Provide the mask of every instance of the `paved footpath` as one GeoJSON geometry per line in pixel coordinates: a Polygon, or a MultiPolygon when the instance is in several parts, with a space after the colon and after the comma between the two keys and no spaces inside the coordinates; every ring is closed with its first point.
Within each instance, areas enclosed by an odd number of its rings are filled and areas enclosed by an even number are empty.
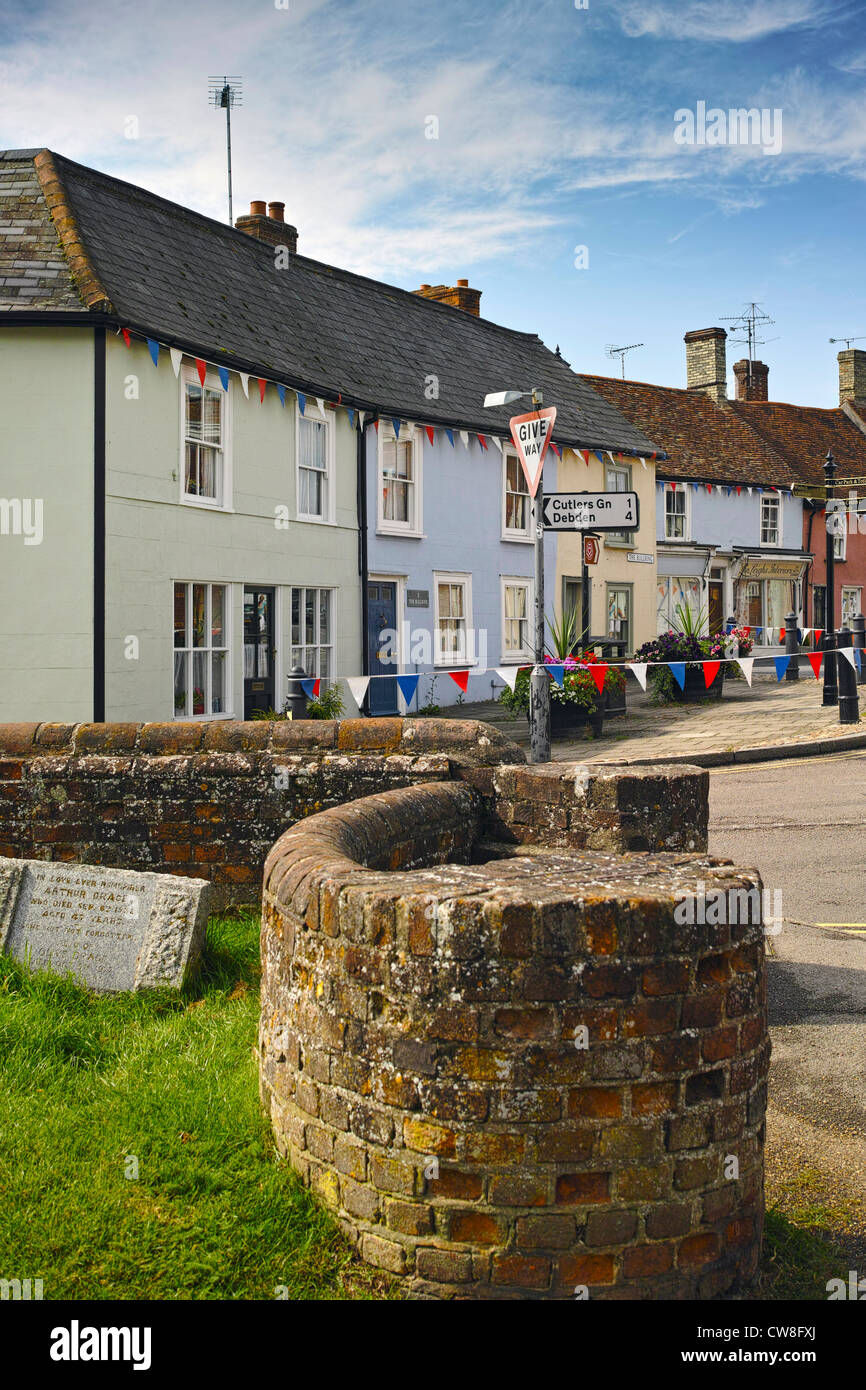
{"type": "MultiPolygon", "coordinates": [[[[755,674],[752,689],[744,681],[726,681],[722,700],[688,705],[652,706],[649,695],[633,690],[630,677],[627,714],[606,719],[601,740],[553,741],[552,760],[600,763],[638,763],[679,761],[708,766],[763,760],[767,758],[842,751],[847,748],[866,747],[866,717],[854,725],[840,725],[838,707],[822,707],[822,684],[811,677],[788,683],[755,674]]],[[[860,686],[861,714],[866,714],[866,686],[860,686]]]]}

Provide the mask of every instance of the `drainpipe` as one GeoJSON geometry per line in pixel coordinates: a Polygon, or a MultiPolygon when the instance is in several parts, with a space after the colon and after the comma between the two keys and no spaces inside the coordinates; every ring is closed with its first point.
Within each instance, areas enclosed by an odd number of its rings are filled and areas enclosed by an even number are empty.
{"type": "Polygon", "coordinates": [[[106,573],[106,332],[104,323],[94,327],[94,447],[93,496],[93,601],[92,612],[93,632],[92,643],[93,683],[92,688],[93,722],[101,723],[105,721],[106,689],[105,671],[106,573]]]}
{"type": "Polygon", "coordinates": [[[361,639],[362,675],[369,675],[369,664],[367,647],[368,579],[367,490],[366,441],[366,423],[357,430],[356,458],[357,462],[357,506],[359,535],[358,560],[361,590],[361,639]]]}
{"type": "MultiPolygon", "coordinates": [[[[803,585],[803,623],[804,627],[809,625],[809,608],[813,607],[813,603],[807,605],[806,599],[808,594],[812,597],[811,590],[814,586],[814,580],[810,587],[809,580],[811,573],[811,565],[807,570],[803,585]]],[[[806,546],[806,551],[811,555],[811,543],[813,522],[818,510],[817,504],[807,500],[809,507],[809,516],[806,546]]]]}

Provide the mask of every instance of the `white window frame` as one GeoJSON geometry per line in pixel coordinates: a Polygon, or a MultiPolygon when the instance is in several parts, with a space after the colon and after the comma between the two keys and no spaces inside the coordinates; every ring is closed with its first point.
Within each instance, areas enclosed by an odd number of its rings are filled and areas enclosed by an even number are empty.
{"type": "Polygon", "coordinates": [[[316,403],[307,398],[303,415],[296,398],[295,407],[295,452],[296,518],[299,522],[306,522],[321,525],[336,525],[336,476],[335,423],[333,410],[322,412],[316,403]],[[326,506],[323,515],[302,512],[300,504],[301,493],[300,480],[301,476],[300,441],[304,420],[325,424],[325,454],[326,466],[324,475],[325,499],[326,506]]]}
{"type": "Polygon", "coordinates": [[[377,492],[377,534],[396,535],[418,538],[423,538],[423,448],[421,440],[421,430],[416,426],[406,433],[406,426],[401,427],[399,441],[390,422],[382,419],[379,426],[378,435],[376,488],[377,492]],[[414,516],[411,521],[400,522],[384,518],[384,445],[389,442],[406,443],[407,437],[412,441],[414,516]]]}
{"type": "MultiPolygon", "coordinates": [[[[234,659],[233,628],[234,583],[222,580],[172,579],[171,585],[172,643],[171,700],[172,720],[180,722],[210,722],[234,718],[234,659]],[[196,651],[225,651],[225,710],[218,712],[209,712],[201,714],[189,713],[178,714],[175,710],[174,661],[175,655],[180,652],[191,655],[196,651]],[[192,633],[192,594],[194,585],[203,585],[206,589],[207,635],[211,636],[211,618],[212,588],[221,586],[225,592],[223,617],[224,645],[216,649],[211,645],[196,649],[191,645],[192,633]],[[186,588],[186,612],[185,617],[187,645],[182,648],[174,647],[174,614],[175,586],[183,584],[186,588]]],[[[194,670],[194,664],[190,659],[188,663],[190,670],[194,670]]],[[[208,662],[209,682],[212,665],[208,662]]],[[[187,694],[189,699],[190,689],[188,684],[187,694]]]]}
{"type": "Polygon", "coordinates": [[[501,658],[503,665],[518,665],[525,664],[533,659],[534,588],[533,580],[525,576],[500,576],[501,599],[500,606],[502,627],[501,658]],[[505,597],[507,587],[523,587],[527,595],[527,639],[526,646],[516,651],[509,650],[506,645],[505,635],[507,623],[505,597]]]}
{"type": "Polygon", "coordinates": [[[690,490],[687,484],[677,482],[673,488],[669,482],[664,483],[664,505],[663,509],[664,531],[663,540],[676,542],[691,541],[691,509],[690,490]],[[680,537],[668,535],[668,522],[667,499],[669,495],[682,495],[684,499],[683,523],[684,535],[680,537]]]}
{"type": "Polygon", "coordinates": [[[501,496],[502,500],[501,519],[501,540],[526,544],[534,544],[532,521],[533,500],[529,493],[528,486],[526,491],[527,503],[526,511],[527,521],[525,528],[512,528],[507,525],[507,472],[508,462],[511,458],[516,462],[519,476],[526,485],[526,480],[516,449],[505,447],[502,453],[502,473],[501,496]]]}
{"type": "MultiPolygon", "coordinates": [[[[832,529],[834,560],[838,562],[846,562],[847,555],[848,514],[846,510],[840,510],[833,513],[834,521],[832,529]],[[835,521],[836,517],[842,518],[840,524],[835,521]]],[[[828,516],[832,514],[828,512],[828,516]]]]}
{"type": "Polygon", "coordinates": [[[473,649],[473,659],[469,660],[465,650],[463,656],[446,656],[442,654],[439,636],[440,628],[439,585],[444,583],[464,586],[464,628],[467,640],[464,647],[468,648],[468,635],[473,627],[472,594],[472,575],[468,573],[438,572],[434,570],[433,577],[434,620],[433,625],[433,664],[435,669],[448,669],[477,666],[478,662],[473,649]]]}
{"type": "Polygon", "coordinates": [[[336,671],[337,630],[336,622],[338,587],[329,585],[288,585],[288,625],[290,664],[293,668],[296,663],[296,651],[301,653],[300,664],[304,666],[305,673],[308,677],[315,678],[320,676],[320,650],[326,646],[331,652],[331,672],[322,678],[329,687],[334,685],[338,679],[336,671]],[[330,594],[330,618],[331,632],[330,641],[325,643],[320,642],[319,621],[319,593],[324,590],[330,594]],[[308,591],[314,591],[317,596],[315,607],[316,639],[312,644],[305,641],[305,596],[308,591]],[[294,593],[300,593],[300,624],[304,640],[296,644],[293,639],[292,617],[294,593]],[[312,650],[316,652],[315,670],[311,671],[306,668],[305,653],[312,650]]]}
{"type": "Polygon", "coordinates": [[[179,500],[182,505],[196,507],[207,510],[233,512],[232,439],[232,387],[230,379],[228,391],[224,390],[218,374],[209,372],[205,376],[205,388],[218,391],[221,401],[222,435],[222,471],[218,499],[210,499],[187,493],[185,489],[186,471],[186,408],[187,384],[201,386],[197,369],[193,366],[184,364],[180,372],[179,467],[178,472],[179,500]]]}
{"type": "MultiPolygon", "coordinates": [[[[610,491],[619,491],[610,487],[611,475],[620,474],[624,475],[627,486],[620,491],[630,492],[634,489],[632,485],[633,478],[631,465],[616,463],[612,464],[608,462],[605,467],[605,490],[610,491]]],[[[634,548],[637,531],[618,531],[604,533],[604,545],[618,548],[634,548]]]]}
{"type": "Polygon", "coordinates": [[[778,548],[782,547],[782,531],[783,525],[782,510],[782,499],[777,492],[763,493],[760,499],[760,521],[759,542],[761,547],[778,548]],[[770,502],[775,503],[777,520],[775,541],[764,541],[764,535],[765,528],[764,517],[765,505],[770,502]]]}
{"type": "Polygon", "coordinates": [[[844,624],[846,620],[845,613],[845,604],[846,594],[853,594],[857,595],[854,612],[849,616],[852,620],[858,613],[862,612],[862,586],[856,585],[842,585],[840,595],[840,624],[844,624]]]}

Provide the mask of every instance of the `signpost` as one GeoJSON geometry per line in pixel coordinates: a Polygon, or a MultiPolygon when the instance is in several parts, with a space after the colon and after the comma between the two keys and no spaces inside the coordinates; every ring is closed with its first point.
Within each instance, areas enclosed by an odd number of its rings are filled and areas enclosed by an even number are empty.
{"type": "Polygon", "coordinates": [[[532,389],[534,411],[525,415],[512,417],[510,424],[512,437],[522,466],[530,496],[534,499],[533,520],[535,531],[535,625],[534,664],[530,682],[530,761],[534,763],[550,761],[550,702],[549,679],[544,664],[544,541],[542,469],[557,413],[555,407],[542,409],[543,399],[540,390],[532,389]]]}
{"type": "Polygon", "coordinates": [[[600,554],[600,549],[599,542],[596,536],[585,534],[583,538],[583,555],[584,565],[591,565],[599,562],[600,554]]]}
{"type": "Polygon", "coordinates": [[[547,494],[544,499],[543,520],[545,529],[557,531],[570,530],[584,530],[596,532],[637,530],[639,526],[639,500],[636,492],[572,492],[547,494]]]}

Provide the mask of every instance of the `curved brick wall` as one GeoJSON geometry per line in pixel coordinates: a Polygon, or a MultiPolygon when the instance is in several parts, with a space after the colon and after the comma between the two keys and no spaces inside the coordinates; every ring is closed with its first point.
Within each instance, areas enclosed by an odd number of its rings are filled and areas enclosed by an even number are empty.
{"type": "Polygon", "coordinates": [[[158,724],[0,724],[0,856],[66,860],[211,878],[218,902],[253,901],[260,895],[263,862],[274,841],[290,824],[314,812],[389,788],[432,780],[471,777],[491,787],[494,769],[525,762],[523,751],[486,724],[475,721],[388,718],[333,721],[182,722],[158,724]]]}
{"type": "MultiPolygon", "coordinates": [[[[677,893],[759,887],[758,876],[697,855],[485,846],[477,837],[489,823],[482,794],[465,784],[443,783],[383,793],[313,817],[287,831],[273,848],[264,870],[260,1083],[279,1149],[336,1215],[367,1261],[406,1277],[416,1296],[480,1298],[574,1298],[585,1286],[591,1298],[708,1298],[749,1279],[758,1264],[763,1208],[763,1144],[768,1056],[762,927],[677,923],[677,893]]],[[[648,770],[660,819],[701,784],[680,768],[648,770]]]]}

